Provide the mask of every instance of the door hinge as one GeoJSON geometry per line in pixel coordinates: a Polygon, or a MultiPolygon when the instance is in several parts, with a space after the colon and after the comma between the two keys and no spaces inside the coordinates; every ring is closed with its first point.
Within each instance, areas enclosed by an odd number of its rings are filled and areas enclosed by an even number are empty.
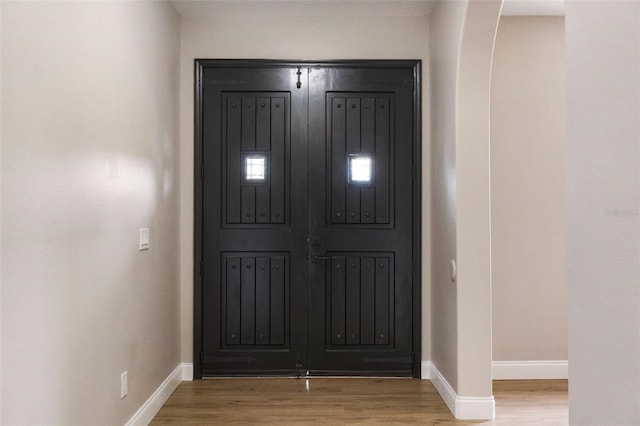
{"type": "Polygon", "coordinates": [[[201,181],[204,181],[204,165],[201,165],[200,171],[200,175],[201,181]]]}
{"type": "Polygon", "coordinates": [[[201,262],[200,265],[200,274],[202,278],[204,275],[204,262],[201,262]]]}

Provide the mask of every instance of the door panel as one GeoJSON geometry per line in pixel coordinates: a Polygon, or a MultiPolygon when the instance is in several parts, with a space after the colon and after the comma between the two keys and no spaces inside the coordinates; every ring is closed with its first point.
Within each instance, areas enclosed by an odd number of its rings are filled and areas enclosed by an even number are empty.
{"type": "Polygon", "coordinates": [[[389,213],[393,211],[393,166],[394,136],[391,124],[394,120],[393,94],[371,93],[362,94],[354,93],[327,93],[327,135],[329,135],[327,154],[330,167],[327,175],[331,177],[330,194],[327,199],[331,199],[331,224],[377,223],[388,224],[393,220],[389,213]],[[370,159],[372,168],[371,182],[349,182],[349,161],[358,158],[370,159]],[[364,104],[364,111],[359,107],[364,104]]]}
{"type": "Polygon", "coordinates": [[[295,69],[270,67],[260,68],[226,68],[206,68],[203,73],[202,140],[203,175],[202,194],[202,371],[203,375],[219,375],[292,374],[306,358],[306,325],[307,275],[306,256],[307,220],[307,92],[295,88],[295,69]]]}
{"type": "Polygon", "coordinates": [[[224,222],[228,226],[238,224],[286,224],[290,188],[286,174],[290,167],[290,136],[288,112],[290,108],[290,95],[286,93],[264,93],[252,92],[236,93],[222,92],[223,114],[223,139],[224,147],[222,154],[224,159],[222,172],[224,192],[222,200],[226,205],[224,222]],[[244,174],[247,160],[254,157],[258,159],[264,157],[266,170],[265,179],[247,180],[244,174]]]}
{"type": "Polygon", "coordinates": [[[196,291],[196,330],[201,317],[201,336],[196,335],[196,345],[200,344],[200,371],[204,376],[223,375],[288,374],[303,371],[311,374],[390,375],[411,376],[413,355],[413,211],[414,136],[413,67],[305,66],[264,64],[260,66],[204,66],[201,76],[201,151],[195,154],[202,157],[201,192],[196,194],[196,209],[201,199],[201,252],[201,295],[196,291]]]}
{"type": "Polygon", "coordinates": [[[288,255],[281,253],[223,253],[224,270],[222,292],[222,319],[223,343],[222,349],[234,349],[239,345],[280,346],[280,349],[287,349],[289,330],[289,284],[287,271],[288,263],[288,255]]]}
{"type": "Polygon", "coordinates": [[[412,335],[412,239],[413,95],[411,70],[323,67],[310,71],[309,116],[309,148],[310,152],[309,175],[310,192],[317,195],[309,199],[310,230],[313,244],[309,267],[310,300],[308,330],[308,361],[311,374],[344,374],[411,375],[413,350],[412,335]]]}
{"type": "Polygon", "coordinates": [[[327,341],[331,342],[330,348],[343,345],[351,346],[351,349],[362,349],[361,345],[387,345],[394,340],[393,336],[394,308],[393,298],[394,292],[393,253],[372,253],[368,252],[352,253],[330,252],[331,261],[326,266],[331,269],[325,274],[328,280],[326,284],[327,294],[327,341]]]}

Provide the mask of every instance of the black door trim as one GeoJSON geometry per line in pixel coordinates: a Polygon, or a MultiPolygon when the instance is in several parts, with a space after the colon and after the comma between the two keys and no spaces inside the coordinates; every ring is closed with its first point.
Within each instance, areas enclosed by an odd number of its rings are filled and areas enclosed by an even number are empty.
{"type": "Polygon", "coordinates": [[[328,67],[375,68],[413,68],[413,82],[407,82],[413,85],[413,108],[414,112],[413,123],[413,165],[412,170],[413,192],[413,234],[412,249],[413,304],[413,377],[421,378],[422,313],[421,294],[421,256],[422,230],[421,223],[422,177],[421,86],[421,68],[422,64],[420,60],[361,60],[309,61],[245,59],[236,60],[218,59],[195,59],[194,152],[194,313],[193,359],[194,379],[202,379],[202,349],[203,345],[202,326],[202,287],[204,270],[202,253],[203,207],[203,175],[204,171],[202,154],[203,140],[202,114],[203,110],[203,91],[202,76],[205,68],[297,67],[299,66],[328,67]]]}

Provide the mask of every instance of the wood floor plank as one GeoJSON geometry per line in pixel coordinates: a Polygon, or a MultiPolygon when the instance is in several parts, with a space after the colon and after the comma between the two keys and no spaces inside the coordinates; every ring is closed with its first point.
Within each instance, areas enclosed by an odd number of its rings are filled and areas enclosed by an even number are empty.
{"type": "Polygon", "coordinates": [[[316,378],[299,380],[283,378],[244,379],[214,379],[182,383],[159,412],[151,425],[174,424],[346,424],[352,425],[367,424],[474,425],[568,425],[567,380],[506,381],[493,382],[497,418],[493,421],[456,421],[430,381],[410,379],[354,378],[316,378]]]}

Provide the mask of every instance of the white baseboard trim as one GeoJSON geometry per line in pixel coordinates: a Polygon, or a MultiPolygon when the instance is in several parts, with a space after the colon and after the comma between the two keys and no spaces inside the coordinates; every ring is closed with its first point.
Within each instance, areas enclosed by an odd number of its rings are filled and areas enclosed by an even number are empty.
{"type": "Polygon", "coordinates": [[[193,363],[184,363],[184,362],[180,365],[182,365],[182,381],[193,381],[193,363]]]}
{"type": "Polygon", "coordinates": [[[493,361],[492,366],[492,376],[493,380],[520,380],[543,379],[568,379],[568,360],[556,360],[548,361],[493,361]]]}
{"type": "Polygon", "coordinates": [[[421,379],[424,380],[431,380],[432,378],[432,365],[431,361],[422,361],[421,364],[421,379]]]}
{"type": "Polygon", "coordinates": [[[148,425],[181,382],[185,380],[185,376],[190,375],[190,381],[193,377],[193,364],[185,363],[180,363],[170,374],[129,420],[125,425],[128,426],[148,425]]]}
{"type": "Polygon", "coordinates": [[[489,397],[464,397],[456,396],[456,408],[454,414],[456,419],[469,420],[491,420],[495,419],[495,401],[493,396],[489,397]]]}
{"type": "Polygon", "coordinates": [[[432,383],[449,408],[451,412],[455,415],[455,403],[457,395],[453,389],[448,382],[435,366],[431,362],[431,379],[432,383]]]}
{"type": "Polygon", "coordinates": [[[495,417],[495,401],[493,397],[464,397],[458,396],[446,379],[433,364],[429,362],[431,369],[430,375],[432,383],[445,402],[456,419],[469,420],[493,420],[495,417]]]}

